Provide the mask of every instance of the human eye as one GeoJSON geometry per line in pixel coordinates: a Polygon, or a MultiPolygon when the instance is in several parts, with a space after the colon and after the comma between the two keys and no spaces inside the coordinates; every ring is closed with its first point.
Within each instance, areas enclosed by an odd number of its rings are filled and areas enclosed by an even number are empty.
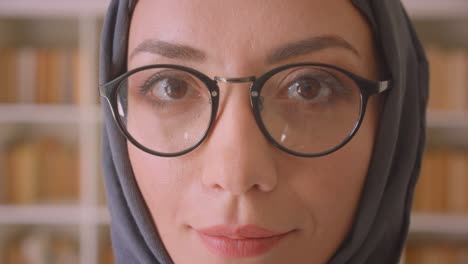
{"type": "Polygon", "coordinates": [[[165,71],[153,73],[148,77],[144,79],[139,87],[139,92],[141,96],[153,103],[160,106],[164,106],[170,104],[178,104],[199,98],[200,96],[200,88],[196,81],[186,74],[177,72],[175,71],[167,70],[165,71]]]}
{"type": "Polygon", "coordinates": [[[297,102],[309,104],[318,104],[331,103],[334,97],[344,92],[345,88],[344,84],[340,80],[338,76],[324,69],[312,68],[302,68],[295,70],[286,76],[279,85],[279,88],[277,96],[282,99],[288,99],[297,102]]]}

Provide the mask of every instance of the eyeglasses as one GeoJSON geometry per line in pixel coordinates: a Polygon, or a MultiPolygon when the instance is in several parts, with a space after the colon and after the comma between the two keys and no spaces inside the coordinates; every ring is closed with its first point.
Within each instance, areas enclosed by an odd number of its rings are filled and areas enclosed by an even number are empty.
{"type": "Polygon", "coordinates": [[[209,77],[199,71],[183,66],[167,64],[150,65],[134,69],[105,84],[100,86],[100,95],[106,99],[112,110],[114,118],[126,139],[145,152],[164,157],[172,157],[185,154],[197,148],[207,136],[216,118],[219,102],[219,82],[236,83],[250,82],[250,98],[252,111],[259,128],[267,139],[278,148],[293,155],[304,157],[314,157],[326,155],[339,149],[352,139],[362,123],[369,97],[375,94],[382,93],[390,88],[390,81],[377,82],[368,80],[336,66],[318,63],[300,63],[286,65],[273,69],[258,77],[235,78],[209,77]]]}

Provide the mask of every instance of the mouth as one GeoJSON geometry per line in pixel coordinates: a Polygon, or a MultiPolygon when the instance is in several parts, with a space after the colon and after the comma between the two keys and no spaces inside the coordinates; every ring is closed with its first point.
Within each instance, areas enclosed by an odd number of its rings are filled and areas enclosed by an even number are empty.
{"type": "Polygon", "coordinates": [[[195,229],[195,230],[203,243],[210,251],[217,255],[228,258],[241,258],[258,256],[266,253],[272,249],[277,243],[294,231],[278,232],[273,231],[253,225],[236,226],[230,225],[219,225],[201,229],[195,229]]]}

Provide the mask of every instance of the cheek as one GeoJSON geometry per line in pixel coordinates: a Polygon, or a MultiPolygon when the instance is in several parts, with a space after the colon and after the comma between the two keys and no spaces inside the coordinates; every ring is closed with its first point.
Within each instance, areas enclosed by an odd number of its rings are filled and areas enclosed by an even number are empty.
{"type": "Polygon", "coordinates": [[[353,144],[335,153],[313,161],[309,161],[305,164],[296,166],[283,166],[286,171],[289,167],[289,173],[284,172],[283,175],[292,175],[288,177],[289,185],[297,197],[296,202],[302,203],[302,208],[306,210],[315,223],[315,238],[323,241],[332,240],[332,244],[336,246],[343,240],[353,221],[355,211],[359,202],[360,195],[367,172],[371,146],[366,146],[357,144],[353,144]]]}
{"type": "Polygon", "coordinates": [[[178,218],[178,213],[184,197],[183,193],[188,193],[188,189],[190,188],[192,179],[190,178],[190,174],[184,173],[189,167],[193,167],[190,161],[181,162],[178,158],[166,158],[154,156],[141,151],[130,143],[128,145],[129,156],[137,183],[143,195],[145,201],[153,217],[158,223],[162,222],[173,221],[178,218]]]}
{"type": "Polygon", "coordinates": [[[298,196],[303,205],[316,219],[318,236],[329,236],[338,238],[338,242],[344,238],[353,221],[367,173],[372,154],[378,115],[377,106],[377,100],[371,99],[369,103],[368,111],[358,132],[352,140],[337,152],[315,159],[303,160],[296,163],[292,161],[280,167],[285,170],[280,174],[287,175],[294,175],[288,177],[290,186],[298,196]]]}

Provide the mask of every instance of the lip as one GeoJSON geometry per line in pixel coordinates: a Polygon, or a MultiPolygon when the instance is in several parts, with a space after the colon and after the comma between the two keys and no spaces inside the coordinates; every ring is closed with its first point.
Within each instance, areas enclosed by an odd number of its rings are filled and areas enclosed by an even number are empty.
{"type": "Polygon", "coordinates": [[[287,232],[277,232],[273,231],[253,225],[236,226],[232,225],[219,225],[196,230],[200,238],[204,244],[209,250],[218,255],[229,258],[240,258],[257,256],[265,253],[269,251],[283,238],[288,235],[291,231],[287,232]]]}

